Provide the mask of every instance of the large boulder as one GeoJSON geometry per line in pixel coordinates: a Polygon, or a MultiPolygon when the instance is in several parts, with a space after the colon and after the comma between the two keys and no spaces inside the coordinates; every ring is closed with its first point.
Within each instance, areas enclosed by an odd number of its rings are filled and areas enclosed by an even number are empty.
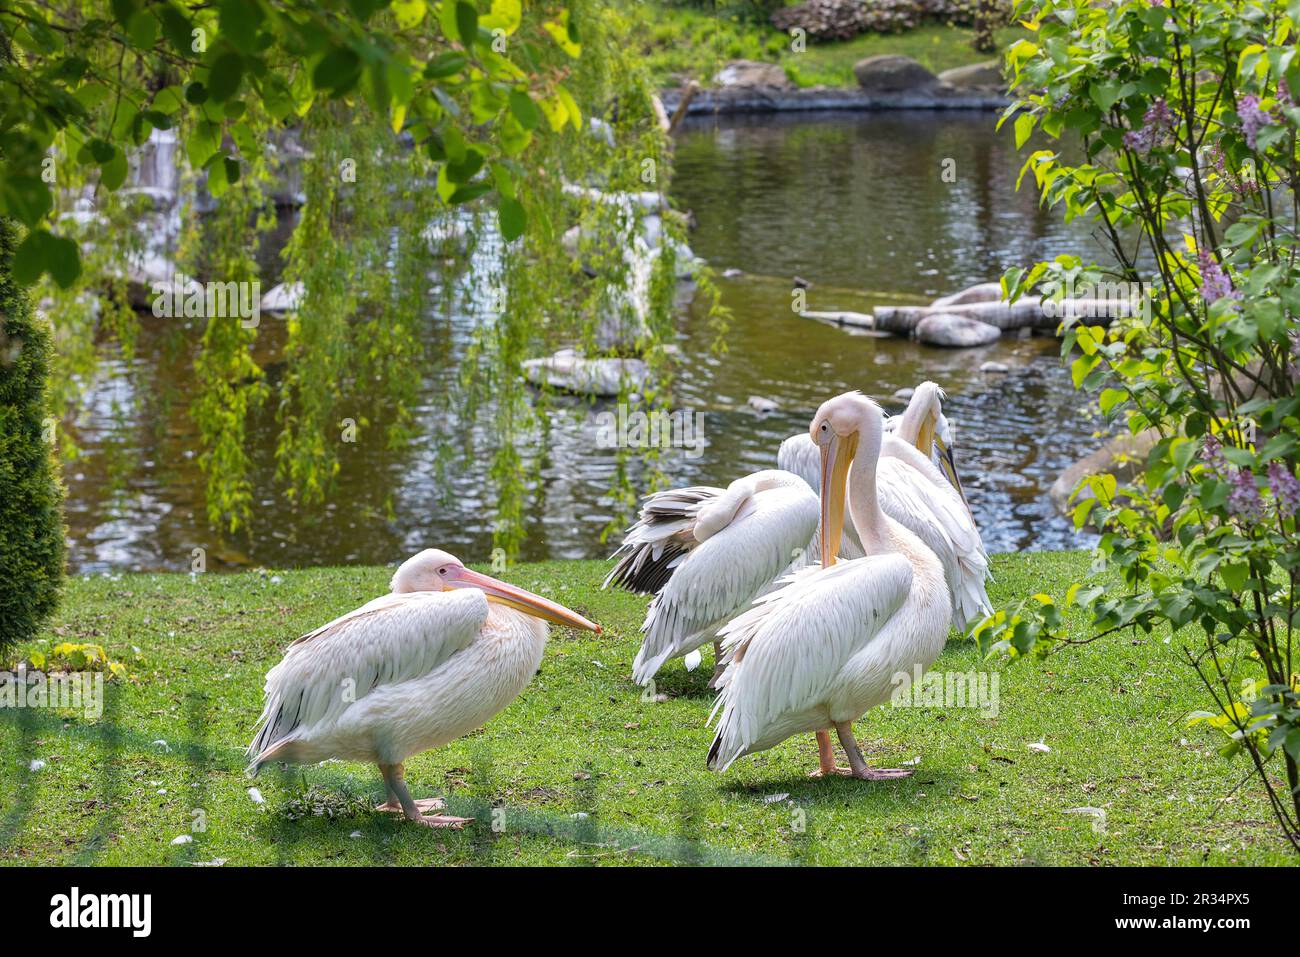
{"type": "Polygon", "coordinates": [[[862,90],[869,93],[891,93],[926,90],[938,85],[938,78],[919,63],[907,56],[883,54],[866,58],[855,64],[853,71],[862,90]]]}
{"type": "Polygon", "coordinates": [[[996,327],[967,316],[948,313],[935,313],[925,317],[916,325],[915,332],[918,339],[927,344],[946,347],[967,348],[987,345],[999,339],[1002,331],[996,327]]]}
{"type": "Polygon", "coordinates": [[[1002,295],[1000,282],[987,282],[972,286],[950,295],[937,299],[932,303],[932,307],[937,308],[981,302],[994,302],[1001,301],[1002,295]]]}
{"type": "Polygon", "coordinates": [[[943,84],[960,90],[995,90],[1004,91],[1008,88],[999,63],[996,59],[955,68],[939,73],[938,80],[943,84]]]}
{"type": "Polygon", "coordinates": [[[715,75],[714,81],[718,86],[728,88],[767,88],[788,89],[794,87],[782,67],[776,64],[745,60],[737,60],[729,63],[715,75]]]}

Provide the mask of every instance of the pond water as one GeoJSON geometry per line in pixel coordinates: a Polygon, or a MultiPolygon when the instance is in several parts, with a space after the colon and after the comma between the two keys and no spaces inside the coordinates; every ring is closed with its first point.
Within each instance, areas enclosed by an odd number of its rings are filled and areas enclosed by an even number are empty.
{"type": "MultiPolygon", "coordinates": [[[[741,270],[718,281],[734,319],[722,355],[710,351],[713,331],[688,307],[679,319],[675,407],[700,414],[706,445],[699,454],[673,449],[660,464],[677,484],[724,484],[750,470],[772,466],[780,439],[804,428],[820,400],[849,388],[860,388],[897,412],[892,393],[929,377],[948,390],[947,411],[956,428],[958,468],[990,551],[1063,548],[1082,544],[1048,500],[1047,489],[1062,469],[1096,445],[1051,338],[1006,339],[978,350],[945,350],[859,334],[793,315],[792,276],[808,280],[808,308],[865,310],[885,302],[917,303],[999,275],[1005,268],[1066,252],[1095,254],[1089,233],[1039,209],[1032,189],[1013,191],[1019,161],[1007,131],[993,132],[994,114],[916,112],[693,119],[677,137],[673,196],[697,221],[691,246],[718,270],[741,270]],[[779,411],[760,416],[746,405],[752,394],[776,401],[779,411]],[[1011,367],[1006,375],[979,372],[989,359],[1011,367]]],[[[456,352],[478,318],[430,308],[426,340],[430,347],[414,441],[397,451],[369,441],[345,447],[337,490],[320,508],[294,507],[274,478],[277,425],[266,411],[250,424],[257,504],[251,530],[222,539],[205,521],[198,438],[188,413],[197,328],[147,317],[131,365],[109,346],[70,431],[83,454],[65,467],[71,569],[188,569],[193,548],[204,548],[209,568],[393,562],[422,547],[439,546],[477,562],[490,554],[494,502],[472,454],[459,448],[459,465],[443,467],[442,443],[476,443],[483,427],[444,422],[432,401],[453,384],[456,352]]],[[[612,514],[606,495],[616,467],[613,452],[594,448],[592,418],[599,404],[582,416],[554,415],[548,445],[528,452],[540,477],[530,490],[524,559],[605,557],[613,548],[599,539],[612,514]]],[[[256,349],[274,385],[283,324],[264,317],[256,349]]],[[[382,408],[362,412],[382,425],[382,408]]]]}

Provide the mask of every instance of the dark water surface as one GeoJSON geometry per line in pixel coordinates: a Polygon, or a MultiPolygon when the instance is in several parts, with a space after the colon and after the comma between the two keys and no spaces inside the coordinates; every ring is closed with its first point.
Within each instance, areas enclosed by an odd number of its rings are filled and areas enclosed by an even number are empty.
{"type": "MultiPolygon", "coordinates": [[[[853,333],[792,314],[792,276],[809,280],[808,308],[865,310],[885,302],[917,303],[999,275],[1005,268],[1066,252],[1096,255],[1091,235],[1038,208],[1033,190],[1013,191],[1020,164],[1007,131],[993,133],[994,114],[919,112],[738,118],[690,124],[678,138],[673,196],[699,221],[690,243],[715,269],[743,271],[719,282],[734,317],[724,355],[708,351],[714,334],[689,308],[680,319],[675,407],[701,413],[707,445],[697,457],[673,450],[663,465],[681,484],[723,484],[752,469],[772,466],[779,440],[803,428],[823,398],[858,387],[898,411],[892,392],[930,377],[949,391],[948,413],[957,428],[958,464],[989,550],[1056,549],[1081,544],[1047,499],[1047,488],[1063,468],[1095,445],[1051,338],[1007,339],[983,349],[951,351],[853,333]],[[775,400],[780,411],[760,416],[746,405],[752,394],[775,400]],[[990,359],[1011,367],[1005,376],[978,371],[990,359]],[[952,160],[956,182],[943,182],[944,160],[952,160]]],[[[323,506],[293,507],[274,478],[277,425],[266,410],[250,424],[257,507],[251,531],[222,539],[206,522],[198,437],[188,414],[198,329],[145,317],[131,375],[122,354],[108,347],[71,432],[84,454],[66,467],[70,560],[73,570],[189,568],[193,548],[205,548],[209,568],[393,562],[427,545],[444,547],[471,561],[488,557],[495,509],[485,469],[471,449],[489,438],[490,425],[447,422],[433,402],[454,384],[456,357],[479,318],[430,308],[426,340],[430,349],[414,441],[395,451],[377,439],[344,446],[338,488],[323,506]],[[457,445],[452,465],[440,453],[448,441],[457,445]]],[[[584,415],[554,414],[548,444],[528,451],[541,476],[529,491],[526,559],[604,557],[612,547],[598,540],[612,513],[606,496],[615,470],[614,453],[594,447],[596,405],[584,415]]],[[[283,324],[263,316],[256,350],[274,386],[283,324]]],[[[358,412],[382,425],[382,407],[358,412]]]]}

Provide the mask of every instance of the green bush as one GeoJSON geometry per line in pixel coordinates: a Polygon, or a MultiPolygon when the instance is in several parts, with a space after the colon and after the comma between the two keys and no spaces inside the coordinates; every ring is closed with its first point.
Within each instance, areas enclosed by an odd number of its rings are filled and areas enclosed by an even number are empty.
{"type": "Polygon", "coordinates": [[[50,444],[45,441],[43,423],[46,413],[45,390],[51,339],[46,326],[34,318],[26,293],[14,281],[10,271],[17,240],[14,222],[0,217],[0,653],[31,636],[57,604],[64,559],[64,541],[61,517],[62,490],[55,474],[50,444]]]}

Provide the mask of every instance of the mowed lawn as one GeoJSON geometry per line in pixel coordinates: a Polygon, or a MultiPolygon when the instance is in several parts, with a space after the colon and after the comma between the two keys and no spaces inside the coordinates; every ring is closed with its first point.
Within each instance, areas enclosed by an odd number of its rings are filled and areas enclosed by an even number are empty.
{"type": "MultiPolygon", "coordinates": [[[[30,709],[0,709],[0,861],[10,864],[472,864],[755,863],[988,865],[1295,864],[1270,826],[1268,811],[1241,763],[1220,758],[1216,731],[1186,725],[1186,714],[1206,704],[1193,675],[1161,636],[1122,638],[1065,650],[1045,662],[983,661],[970,644],[953,639],[935,667],[949,672],[989,669],[999,676],[997,717],[967,708],[880,708],[856,725],[869,760],[883,767],[918,760],[916,776],[899,782],[808,779],[817,757],[812,736],[800,737],[718,774],[706,770],[709,660],[693,674],[674,661],[662,672],[658,701],[630,683],[630,670],[646,599],[598,589],[605,562],[520,565],[504,577],[569,605],[606,626],[602,638],[555,631],[540,671],[518,701],[477,734],[408,761],[408,781],[415,796],[446,795],[452,810],[478,819],[464,831],[430,830],[369,810],[383,790],[375,767],[345,762],[245,777],[242,751],[260,710],[262,677],[294,637],[386,590],[390,568],[351,568],[220,575],[130,575],[74,579],[46,641],[93,641],[130,667],[132,681],[114,681],[100,721],[30,709]]],[[[997,556],[994,600],[1062,589],[1089,564],[1083,553],[997,556]]]]}

